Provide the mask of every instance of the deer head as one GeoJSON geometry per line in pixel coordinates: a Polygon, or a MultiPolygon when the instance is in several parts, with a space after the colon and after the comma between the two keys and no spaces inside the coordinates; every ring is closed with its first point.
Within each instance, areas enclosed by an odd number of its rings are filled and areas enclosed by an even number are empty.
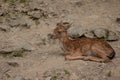
{"type": "Polygon", "coordinates": [[[67,23],[69,22],[64,22],[62,23],[57,23],[57,26],[54,30],[52,37],[54,39],[60,39],[60,38],[65,36],[67,34],[67,30],[68,30],[71,24],[67,23]]]}

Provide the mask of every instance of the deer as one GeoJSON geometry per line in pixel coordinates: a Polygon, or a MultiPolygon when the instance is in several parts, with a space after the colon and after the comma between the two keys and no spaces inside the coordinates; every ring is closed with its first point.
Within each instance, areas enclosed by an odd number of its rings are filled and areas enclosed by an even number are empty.
{"type": "Polygon", "coordinates": [[[56,27],[53,32],[53,34],[51,34],[51,38],[54,39],[58,39],[60,43],[61,45],[62,43],[61,49],[64,51],[65,55],[65,60],[83,60],[88,61],[103,62],[111,62],[111,61],[115,56],[115,52],[113,48],[112,48],[110,44],[107,43],[107,42],[97,38],[91,38],[85,37],[72,39],[68,36],[68,32],[66,31],[72,26],[67,22],[59,22],[61,23],[57,23],[56,27]]]}

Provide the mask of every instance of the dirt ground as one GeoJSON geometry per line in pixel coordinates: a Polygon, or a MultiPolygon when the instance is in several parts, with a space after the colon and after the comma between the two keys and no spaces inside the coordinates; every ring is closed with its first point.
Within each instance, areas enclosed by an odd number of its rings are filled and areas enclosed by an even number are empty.
{"type": "Polygon", "coordinates": [[[52,40],[48,39],[48,34],[53,32],[53,30],[56,26],[57,23],[61,21],[66,21],[71,23],[74,25],[71,27],[80,26],[80,29],[85,29],[89,30],[101,27],[116,32],[116,31],[120,32],[120,23],[116,23],[116,18],[120,18],[120,0],[16,0],[1,0],[0,3],[0,10],[1,8],[0,15],[0,54],[2,54],[0,57],[0,80],[120,80],[120,40],[116,41],[108,42],[114,49],[116,53],[116,57],[109,63],[101,63],[90,61],[74,60],[76,61],[65,61],[63,54],[64,53],[60,48],[59,42],[56,40],[52,40]],[[24,48],[25,49],[24,54],[20,55],[14,55],[8,53],[19,53],[21,48],[22,49],[24,48]],[[2,56],[7,53],[7,56],[2,56]]]}

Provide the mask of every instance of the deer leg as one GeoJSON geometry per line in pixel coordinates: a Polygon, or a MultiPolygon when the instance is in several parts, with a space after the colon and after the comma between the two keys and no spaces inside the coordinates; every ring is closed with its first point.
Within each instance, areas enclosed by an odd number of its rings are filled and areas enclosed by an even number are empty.
{"type": "Polygon", "coordinates": [[[88,60],[99,62],[109,62],[111,61],[107,58],[100,58],[92,56],[88,56],[83,59],[88,60]]]}
{"type": "Polygon", "coordinates": [[[110,62],[111,60],[107,57],[106,53],[107,54],[106,52],[99,48],[93,48],[92,52],[93,50],[93,53],[98,53],[96,54],[100,57],[88,56],[88,59],[91,60],[99,62],[110,62]]]}
{"type": "Polygon", "coordinates": [[[81,55],[83,54],[80,52],[79,53],[79,49],[78,51],[73,51],[69,52],[69,54],[65,56],[65,60],[80,60],[81,58],[81,60],[85,58],[86,57],[81,55]]]}
{"type": "Polygon", "coordinates": [[[81,55],[77,56],[66,55],[65,58],[65,60],[77,60],[81,59],[81,60],[85,58],[85,56],[79,56],[81,55]]]}

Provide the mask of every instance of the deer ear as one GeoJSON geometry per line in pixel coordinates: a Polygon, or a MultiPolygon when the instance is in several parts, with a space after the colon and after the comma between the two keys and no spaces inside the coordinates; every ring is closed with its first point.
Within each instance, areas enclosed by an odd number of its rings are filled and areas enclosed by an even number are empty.
{"type": "Polygon", "coordinates": [[[61,22],[56,24],[58,25],[56,26],[60,26],[65,28],[66,30],[70,28],[71,26],[72,25],[68,22],[61,22]]]}
{"type": "Polygon", "coordinates": [[[72,25],[68,22],[63,22],[63,25],[67,31],[71,26],[72,25]]]}
{"type": "Polygon", "coordinates": [[[57,26],[62,26],[62,24],[61,23],[57,23],[57,26]]]}

